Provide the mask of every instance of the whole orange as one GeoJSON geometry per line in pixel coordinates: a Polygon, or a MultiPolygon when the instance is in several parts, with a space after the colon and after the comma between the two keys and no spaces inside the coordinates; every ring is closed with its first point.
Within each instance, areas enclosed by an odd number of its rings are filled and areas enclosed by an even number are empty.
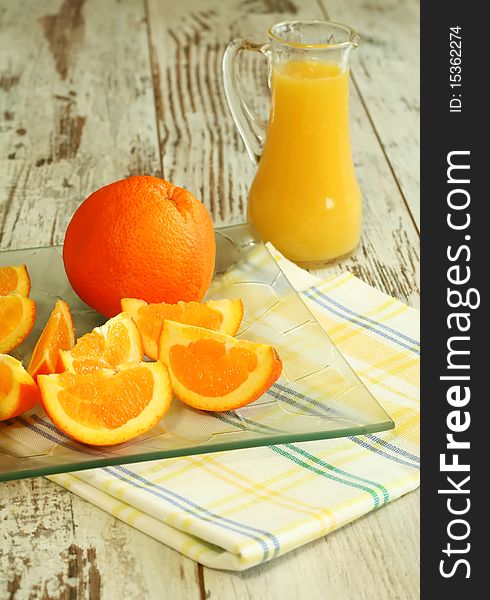
{"type": "Polygon", "coordinates": [[[188,191],[161,179],[150,176],[134,176],[110,184],[96,191],[83,202],[73,216],[66,231],[63,252],[63,257],[66,273],[74,290],[87,304],[109,318],[120,312],[120,299],[125,298],[138,298],[150,303],[188,301],[201,301],[210,284],[214,268],[216,247],[212,220],[205,206],[188,191]]]}

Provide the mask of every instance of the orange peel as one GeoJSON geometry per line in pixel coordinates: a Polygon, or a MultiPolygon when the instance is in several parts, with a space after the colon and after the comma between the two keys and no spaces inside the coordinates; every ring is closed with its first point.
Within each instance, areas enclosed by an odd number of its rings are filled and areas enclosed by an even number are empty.
{"type": "Polygon", "coordinates": [[[74,440],[87,444],[101,446],[118,444],[129,440],[148,431],[157,424],[169,409],[173,397],[167,369],[160,363],[148,363],[144,362],[139,364],[131,363],[119,366],[116,371],[101,369],[91,373],[77,374],[68,372],[50,375],[39,375],[38,380],[44,408],[49,417],[58,429],[74,440]]]}
{"type": "Polygon", "coordinates": [[[168,367],[174,393],[181,401],[197,409],[212,411],[228,411],[244,406],[258,399],[280,376],[282,369],[282,361],[272,346],[239,339],[203,328],[192,326],[165,320],[159,345],[159,359],[168,367]]]}
{"type": "Polygon", "coordinates": [[[60,358],[59,352],[62,350],[70,350],[75,344],[75,332],[72,318],[68,304],[61,300],[57,300],[48,321],[37,342],[32,353],[28,368],[27,370],[35,380],[39,374],[49,374],[62,372],[64,368],[60,358]]]}
{"type": "Polygon", "coordinates": [[[40,393],[38,387],[33,379],[24,368],[21,362],[14,358],[4,354],[0,354],[0,421],[17,416],[31,409],[40,399],[40,393]]]}

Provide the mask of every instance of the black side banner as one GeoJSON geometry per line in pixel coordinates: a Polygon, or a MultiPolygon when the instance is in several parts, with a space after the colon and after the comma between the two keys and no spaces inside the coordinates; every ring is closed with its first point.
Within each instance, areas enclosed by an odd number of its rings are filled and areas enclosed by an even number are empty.
{"type": "Polygon", "coordinates": [[[489,504],[482,482],[487,478],[490,449],[490,430],[485,433],[489,388],[490,367],[489,354],[490,330],[486,294],[488,287],[490,229],[487,219],[490,192],[483,179],[490,171],[488,142],[489,132],[488,71],[486,64],[484,18],[476,2],[440,1],[423,0],[421,10],[421,189],[422,228],[422,480],[421,551],[422,597],[452,599],[486,595],[482,567],[486,554],[483,543],[488,527],[488,518],[481,507],[489,504]]]}

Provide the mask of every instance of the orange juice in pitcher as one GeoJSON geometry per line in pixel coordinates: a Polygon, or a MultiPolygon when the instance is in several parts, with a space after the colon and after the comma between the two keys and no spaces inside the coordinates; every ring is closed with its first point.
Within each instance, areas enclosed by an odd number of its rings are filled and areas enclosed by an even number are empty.
{"type": "Polygon", "coordinates": [[[271,44],[263,45],[240,41],[232,42],[224,59],[225,87],[230,108],[250,154],[258,163],[258,169],[249,193],[248,216],[265,241],[270,241],[288,258],[304,267],[318,267],[350,256],[359,244],[362,212],[361,195],[354,171],[350,145],[348,106],[349,84],[348,53],[358,42],[358,35],[350,29],[333,23],[313,21],[280,23],[270,29],[271,44]],[[234,57],[240,49],[256,49],[270,56],[272,97],[269,122],[267,127],[239,100],[234,87],[238,85],[233,68],[234,57]]]}

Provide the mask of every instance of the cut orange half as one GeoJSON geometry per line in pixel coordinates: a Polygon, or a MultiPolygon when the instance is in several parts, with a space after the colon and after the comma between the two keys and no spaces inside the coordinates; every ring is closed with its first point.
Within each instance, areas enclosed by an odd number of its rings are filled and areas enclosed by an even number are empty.
{"type": "Polygon", "coordinates": [[[58,300],[55,305],[49,319],[34,348],[28,368],[28,371],[35,380],[39,374],[47,374],[63,372],[64,368],[59,355],[60,350],[68,350],[72,349],[75,343],[75,332],[72,318],[68,304],[62,300],[58,300]]]}
{"type": "Polygon", "coordinates": [[[163,327],[159,348],[159,359],[167,365],[175,395],[183,402],[195,408],[210,411],[225,411],[235,409],[250,403],[259,398],[278,378],[282,370],[282,362],[274,348],[268,345],[235,338],[203,328],[191,326],[166,320],[163,327]]]}
{"type": "Polygon", "coordinates": [[[21,362],[8,355],[0,354],[0,421],[17,416],[31,409],[40,399],[40,393],[38,387],[31,376],[27,372],[24,368],[21,362]]]}
{"type": "Polygon", "coordinates": [[[10,294],[0,296],[0,353],[7,353],[21,343],[29,334],[34,326],[36,315],[36,310],[35,303],[31,298],[20,295],[17,291],[10,294]]]}
{"type": "Polygon", "coordinates": [[[159,422],[169,409],[172,398],[172,392],[168,372],[165,366],[158,363],[123,364],[115,371],[101,369],[93,373],[77,374],[67,372],[51,375],[40,375],[38,379],[43,405],[47,414],[56,426],[68,436],[80,442],[93,445],[112,445],[122,443],[148,431],[159,422]]]}
{"type": "Polygon", "coordinates": [[[229,335],[235,335],[239,329],[244,311],[242,299],[231,299],[211,300],[204,303],[192,302],[179,302],[175,304],[160,303],[156,304],[148,304],[142,300],[126,298],[121,300],[122,310],[128,312],[133,317],[141,332],[146,356],[157,361],[158,349],[158,341],[160,337],[164,320],[166,319],[191,325],[198,326],[217,331],[229,335]]]}
{"type": "Polygon", "coordinates": [[[24,296],[29,296],[30,290],[31,289],[30,278],[25,264],[18,266],[8,266],[0,267],[0,295],[5,295],[16,292],[24,296]]]}
{"type": "Polygon", "coordinates": [[[121,313],[115,317],[107,321],[104,325],[94,328],[93,331],[80,337],[73,348],[68,351],[61,351],[60,356],[64,369],[74,373],[89,373],[102,368],[113,369],[120,364],[132,362],[140,362],[143,358],[143,346],[140,332],[130,315],[126,313],[121,313]]]}

